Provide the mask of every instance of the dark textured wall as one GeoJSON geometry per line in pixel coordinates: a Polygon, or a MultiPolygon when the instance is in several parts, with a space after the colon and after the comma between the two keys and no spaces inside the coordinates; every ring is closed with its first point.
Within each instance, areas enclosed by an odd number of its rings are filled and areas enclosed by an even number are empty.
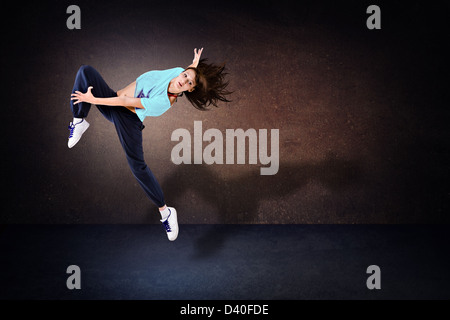
{"type": "Polygon", "coordinates": [[[113,126],[93,108],[89,116],[91,127],[74,149],[67,149],[68,125],[71,120],[69,98],[75,74],[81,64],[89,64],[97,68],[113,89],[118,90],[146,71],[190,65],[195,47],[204,47],[204,54],[210,61],[227,63],[233,102],[210,112],[198,112],[183,98],[162,117],[145,119],[144,144],[146,160],[163,187],[168,204],[178,208],[180,223],[443,223],[449,221],[448,152],[448,105],[447,56],[449,6],[417,1],[404,3],[378,2],[382,13],[382,30],[367,30],[366,25],[368,1],[325,2],[321,1],[186,1],[181,2],[151,1],[121,2],[107,1],[56,1],[33,3],[9,9],[2,22],[6,46],[2,54],[3,96],[2,109],[2,179],[3,183],[1,223],[157,223],[158,214],[131,174],[113,126]],[[170,138],[174,129],[185,128],[193,132],[194,121],[201,121],[205,129],[280,129],[280,169],[275,176],[260,176],[258,165],[174,165],[169,158],[175,144],[170,138]],[[72,3],[81,7],[82,30],[68,30],[66,9],[72,3]]]}

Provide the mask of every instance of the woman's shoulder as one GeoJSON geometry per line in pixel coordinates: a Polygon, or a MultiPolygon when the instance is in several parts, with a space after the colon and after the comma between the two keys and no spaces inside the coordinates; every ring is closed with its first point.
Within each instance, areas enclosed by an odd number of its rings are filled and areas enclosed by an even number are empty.
{"type": "Polygon", "coordinates": [[[185,70],[184,68],[180,67],[173,67],[175,68],[165,69],[161,69],[151,70],[144,73],[139,77],[148,76],[158,76],[163,74],[166,73],[178,72],[179,73],[185,70]]]}

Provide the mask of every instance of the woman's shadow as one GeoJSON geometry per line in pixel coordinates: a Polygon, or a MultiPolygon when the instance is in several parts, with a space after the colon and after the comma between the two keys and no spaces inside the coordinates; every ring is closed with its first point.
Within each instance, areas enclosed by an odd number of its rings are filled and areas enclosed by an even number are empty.
{"type": "Polygon", "coordinates": [[[359,180],[361,175],[360,166],[357,161],[339,160],[335,156],[329,155],[323,161],[317,162],[291,163],[281,163],[277,174],[270,176],[263,176],[259,174],[259,170],[254,169],[236,178],[225,178],[217,174],[207,165],[179,165],[173,170],[168,178],[164,179],[162,186],[166,197],[171,199],[171,203],[175,206],[183,207],[191,203],[190,199],[186,199],[187,190],[196,195],[196,200],[203,201],[210,207],[217,208],[219,224],[205,226],[206,232],[198,236],[195,247],[195,258],[205,258],[219,252],[229,237],[240,232],[242,228],[240,224],[257,223],[259,203],[263,200],[276,200],[294,193],[301,189],[311,180],[316,180],[333,192],[337,192],[342,188],[359,180]]]}

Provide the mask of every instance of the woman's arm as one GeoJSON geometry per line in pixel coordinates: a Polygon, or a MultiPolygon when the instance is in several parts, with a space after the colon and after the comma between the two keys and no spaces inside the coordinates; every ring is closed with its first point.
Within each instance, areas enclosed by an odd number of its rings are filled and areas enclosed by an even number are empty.
{"type": "Polygon", "coordinates": [[[194,67],[192,68],[197,68],[203,49],[202,47],[200,50],[196,50],[198,49],[196,47],[194,50],[194,56],[193,63],[187,68],[194,67]]]}
{"type": "Polygon", "coordinates": [[[75,100],[74,104],[77,104],[81,102],[86,102],[97,105],[119,106],[128,107],[132,107],[142,109],[144,108],[141,102],[140,98],[129,97],[125,95],[121,95],[117,97],[103,98],[98,98],[94,97],[91,91],[93,87],[92,86],[88,88],[87,93],[83,93],[78,91],[72,94],[71,100],[75,100]]]}
{"type": "MultiPolygon", "coordinates": [[[[129,90],[134,92],[130,94],[134,94],[135,82],[134,82],[125,88],[117,92],[118,96],[109,98],[97,98],[92,95],[91,91],[93,87],[89,87],[86,93],[78,91],[72,94],[71,100],[76,100],[73,104],[77,104],[81,102],[87,102],[92,104],[101,105],[115,106],[132,107],[141,109],[145,109],[140,100],[142,99],[133,97],[127,96],[129,90]]],[[[195,68],[198,66],[202,52],[203,52],[203,48],[199,49],[195,48],[194,51],[194,56],[193,63],[187,68],[191,67],[195,68]]]]}

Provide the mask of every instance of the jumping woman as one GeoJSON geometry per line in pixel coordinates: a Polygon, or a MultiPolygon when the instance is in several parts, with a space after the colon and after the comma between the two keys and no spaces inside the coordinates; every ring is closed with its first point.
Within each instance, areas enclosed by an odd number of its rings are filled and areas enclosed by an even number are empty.
{"type": "Polygon", "coordinates": [[[157,70],[144,73],[133,82],[117,92],[113,91],[93,67],[84,65],[79,70],[76,76],[70,103],[74,119],[69,126],[70,133],[67,147],[71,148],[77,143],[90,125],[86,120],[92,104],[95,104],[104,117],[114,124],[120,141],[132,172],[146,194],[158,207],[161,215],[161,219],[169,240],[173,241],[177,238],[179,230],[177,218],[177,211],[172,207],[167,207],[160,185],[144,161],[142,132],[144,128],[143,121],[148,116],[160,116],[165,112],[184,94],[191,104],[199,110],[207,110],[210,105],[217,106],[218,101],[230,102],[225,96],[231,93],[225,89],[229,83],[225,81],[225,67],[206,63],[206,59],[200,60],[203,49],[194,49],[194,56],[193,63],[185,69],[179,67],[166,70],[157,70]]]}

